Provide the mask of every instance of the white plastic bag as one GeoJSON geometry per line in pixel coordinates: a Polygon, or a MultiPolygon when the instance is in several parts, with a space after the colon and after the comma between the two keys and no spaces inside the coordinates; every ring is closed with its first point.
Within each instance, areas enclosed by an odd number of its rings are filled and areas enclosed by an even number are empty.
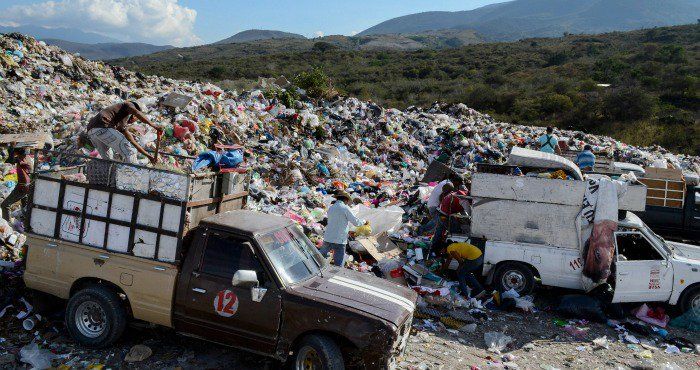
{"type": "Polygon", "coordinates": [[[484,334],[484,340],[487,347],[488,351],[496,353],[500,353],[502,351],[513,341],[512,337],[508,336],[501,332],[488,332],[484,334]]]}
{"type": "Polygon", "coordinates": [[[39,348],[37,343],[33,342],[25,346],[20,350],[21,361],[29,364],[33,369],[40,370],[50,368],[52,360],[59,357],[47,350],[39,348]]]}

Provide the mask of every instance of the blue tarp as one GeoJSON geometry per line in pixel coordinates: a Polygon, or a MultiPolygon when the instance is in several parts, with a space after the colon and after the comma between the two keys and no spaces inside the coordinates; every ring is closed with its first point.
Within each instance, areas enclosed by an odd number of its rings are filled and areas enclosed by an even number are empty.
{"type": "Polygon", "coordinates": [[[194,172],[207,167],[219,169],[234,168],[238,167],[243,161],[243,154],[242,150],[232,150],[224,152],[219,152],[211,150],[199,154],[193,163],[192,167],[194,172]]]}

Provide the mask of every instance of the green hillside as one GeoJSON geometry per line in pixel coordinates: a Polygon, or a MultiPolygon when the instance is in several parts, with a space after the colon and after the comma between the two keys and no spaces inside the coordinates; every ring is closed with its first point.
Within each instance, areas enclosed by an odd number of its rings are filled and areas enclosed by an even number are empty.
{"type": "Polygon", "coordinates": [[[325,43],[317,43],[310,48],[299,43],[288,49],[278,44],[277,51],[251,44],[243,47],[254,49],[246,53],[240,47],[228,53],[223,49],[210,53],[212,46],[173,50],[148,56],[125,59],[113,63],[144,72],[178,78],[223,81],[230,87],[242,86],[256,80],[258,76],[293,76],[319,66],[332,80],[334,87],[342,93],[401,108],[412,105],[428,106],[435,101],[461,102],[508,122],[539,125],[552,125],[612,136],[637,145],[659,144],[682,152],[700,154],[700,24],[596,35],[570,35],[562,38],[530,39],[508,43],[478,44],[456,48],[408,51],[374,50],[357,50],[325,43]]]}

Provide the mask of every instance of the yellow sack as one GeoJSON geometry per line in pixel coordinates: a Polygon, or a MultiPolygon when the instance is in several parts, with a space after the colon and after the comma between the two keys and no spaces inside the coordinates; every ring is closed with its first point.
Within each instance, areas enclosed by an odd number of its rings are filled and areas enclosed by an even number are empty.
{"type": "Polygon", "coordinates": [[[357,227],[355,230],[355,232],[357,236],[369,236],[372,234],[372,230],[370,225],[364,225],[357,227]]]}

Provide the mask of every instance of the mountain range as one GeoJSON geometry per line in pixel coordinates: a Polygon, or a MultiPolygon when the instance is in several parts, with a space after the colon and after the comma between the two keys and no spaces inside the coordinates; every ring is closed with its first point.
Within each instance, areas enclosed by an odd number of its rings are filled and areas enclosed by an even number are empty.
{"type": "Polygon", "coordinates": [[[421,33],[429,30],[466,29],[474,30],[485,39],[491,41],[509,41],[533,37],[556,37],[568,33],[597,33],[693,23],[700,17],[700,1],[694,0],[517,0],[485,6],[469,11],[447,12],[426,12],[390,19],[359,33],[360,36],[384,34],[400,34],[421,33]]]}
{"type": "Polygon", "coordinates": [[[106,43],[88,44],[72,42],[58,39],[43,39],[47,44],[57,46],[72,53],[76,53],[90,60],[107,60],[145,55],[175,48],[170,45],[161,46],[142,43],[106,43]]]}
{"type": "Polygon", "coordinates": [[[88,59],[95,60],[106,60],[144,55],[174,48],[169,45],[161,46],[143,43],[126,43],[116,39],[93,32],[86,32],[78,29],[70,28],[51,28],[29,25],[24,25],[15,27],[5,26],[0,26],[0,33],[19,33],[30,35],[51,45],[57,46],[71,53],[77,53],[88,59]]]}
{"type": "Polygon", "coordinates": [[[590,34],[693,23],[700,19],[700,0],[515,0],[490,5],[468,11],[446,12],[437,11],[413,14],[387,20],[352,37],[344,36],[331,36],[309,39],[301,35],[282,31],[255,29],[243,31],[212,44],[188,48],[175,49],[171,55],[166,52],[173,46],[162,46],[140,43],[126,43],[97,33],[68,28],[49,28],[36,26],[0,27],[0,33],[18,32],[30,35],[71,52],[78,53],[89,59],[105,60],[131,57],[166,51],[157,56],[167,59],[189,55],[196,51],[196,55],[208,58],[223,55],[227,56],[271,53],[278,49],[302,51],[302,50],[338,48],[348,50],[407,50],[453,48],[482,42],[511,41],[535,37],[557,37],[567,33],[578,34],[590,34]]]}
{"type": "Polygon", "coordinates": [[[0,25],[0,33],[11,33],[15,32],[33,36],[37,39],[57,39],[86,44],[109,43],[121,43],[122,41],[93,32],[87,32],[72,28],[51,28],[32,25],[10,26],[4,26],[0,25]]]}

